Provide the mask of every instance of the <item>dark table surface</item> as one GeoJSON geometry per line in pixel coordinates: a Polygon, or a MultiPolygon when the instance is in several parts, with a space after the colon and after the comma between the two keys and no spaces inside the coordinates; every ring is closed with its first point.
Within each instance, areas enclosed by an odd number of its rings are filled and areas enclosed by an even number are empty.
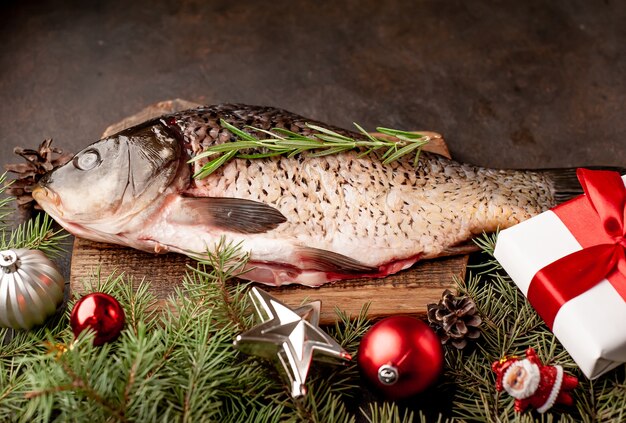
{"type": "Polygon", "coordinates": [[[15,145],[34,146],[49,136],[67,150],[76,151],[99,137],[105,127],[157,101],[179,97],[200,103],[237,102],[278,106],[332,124],[349,127],[354,120],[370,130],[378,125],[407,129],[428,129],[443,133],[455,159],[491,167],[544,167],[590,165],[626,165],[626,3],[617,1],[374,1],[192,1],[42,1],[2,1],[0,8],[0,155],[3,163],[14,161],[11,151],[15,145]]]}

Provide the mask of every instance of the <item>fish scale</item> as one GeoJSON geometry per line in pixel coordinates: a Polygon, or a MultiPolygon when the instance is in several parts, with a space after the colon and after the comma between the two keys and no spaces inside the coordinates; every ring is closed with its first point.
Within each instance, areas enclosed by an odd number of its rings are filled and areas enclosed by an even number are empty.
{"type": "Polygon", "coordinates": [[[317,125],[359,140],[364,135],[332,127],[277,108],[240,105],[216,105],[171,114],[128,129],[92,144],[76,155],[97,154],[100,160],[94,169],[77,169],[71,162],[43,179],[35,194],[37,201],[61,224],[74,234],[99,241],[113,242],[153,252],[180,252],[196,258],[201,257],[224,237],[227,241],[239,243],[250,255],[248,278],[275,285],[294,283],[316,286],[334,280],[365,276],[379,277],[405,269],[416,261],[448,254],[477,234],[511,226],[546,210],[576,191],[572,171],[522,171],[489,169],[456,162],[435,154],[422,152],[417,164],[405,157],[385,165],[377,152],[364,156],[355,151],[321,157],[281,156],[259,159],[233,159],[202,180],[191,178],[209,159],[187,162],[209,146],[237,140],[235,136],[220,125],[221,119],[256,136],[266,137],[248,126],[266,130],[281,127],[306,136],[316,133],[307,124],[317,125]],[[90,184],[98,190],[91,197],[110,199],[106,207],[92,201],[81,201],[90,184]],[[125,173],[133,177],[133,192],[129,194],[122,179],[125,173]],[[147,143],[150,148],[136,150],[147,143]]]}

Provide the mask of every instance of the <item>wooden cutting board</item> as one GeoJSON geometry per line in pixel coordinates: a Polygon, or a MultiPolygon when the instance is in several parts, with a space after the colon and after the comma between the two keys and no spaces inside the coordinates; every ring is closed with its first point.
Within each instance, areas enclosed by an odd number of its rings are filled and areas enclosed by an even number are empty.
{"type": "MultiPolygon", "coordinates": [[[[398,314],[424,314],[428,303],[438,302],[444,289],[454,289],[454,277],[464,278],[468,256],[462,255],[417,263],[410,269],[382,279],[357,279],[327,284],[317,289],[299,286],[270,287],[258,285],[289,305],[296,306],[305,301],[322,300],[321,324],[331,323],[338,319],[334,309],[340,309],[355,317],[366,303],[370,303],[369,316],[374,318],[398,314]]],[[[84,282],[95,276],[99,269],[101,276],[117,272],[132,277],[136,285],[144,278],[151,283],[151,291],[159,301],[157,307],[164,307],[167,299],[181,282],[190,265],[195,266],[194,260],[178,254],[157,255],[115,245],[93,242],[76,237],[72,254],[70,283],[73,295],[80,296],[83,291],[84,282]]],[[[106,129],[104,137],[128,127],[160,115],[198,106],[197,104],[178,99],[155,104],[106,129]]],[[[419,131],[429,134],[432,140],[424,149],[449,157],[449,152],[443,139],[438,133],[419,131]]]]}

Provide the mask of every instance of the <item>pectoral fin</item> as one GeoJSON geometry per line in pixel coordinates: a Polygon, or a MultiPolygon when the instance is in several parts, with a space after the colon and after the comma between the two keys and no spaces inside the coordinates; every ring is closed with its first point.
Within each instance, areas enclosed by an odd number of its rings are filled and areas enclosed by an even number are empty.
{"type": "Polygon", "coordinates": [[[341,254],[326,250],[308,247],[302,247],[298,249],[299,258],[304,262],[307,269],[314,270],[337,273],[362,274],[377,272],[379,268],[368,266],[347,256],[341,254]]]}
{"type": "Polygon", "coordinates": [[[247,234],[262,233],[273,229],[287,220],[277,209],[260,202],[237,198],[207,197],[179,197],[175,208],[168,219],[184,225],[206,225],[228,231],[247,234]]]}

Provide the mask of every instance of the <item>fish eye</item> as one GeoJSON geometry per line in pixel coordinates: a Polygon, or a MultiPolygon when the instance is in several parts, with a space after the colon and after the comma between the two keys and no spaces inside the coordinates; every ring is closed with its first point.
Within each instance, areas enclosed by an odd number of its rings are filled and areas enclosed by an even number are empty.
{"type": "Polygon", "coordinates": [[[100,156],[97,150],[93,149],[89,149],[78,155],[74,157],[72,162],[75,167],[80,170],[90,170],[100,164],[101,160],[100,156]]]}

